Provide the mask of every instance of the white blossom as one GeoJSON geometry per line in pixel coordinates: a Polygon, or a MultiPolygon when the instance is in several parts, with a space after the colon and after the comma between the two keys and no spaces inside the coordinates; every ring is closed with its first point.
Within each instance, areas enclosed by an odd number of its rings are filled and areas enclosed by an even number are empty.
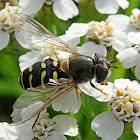
{"type": "Polygon", "coordinates": [[[19,0],[19,5],[23,10],[25,14],[29,15],[33,15],[37,13],[41,8],[44,4],[45,2],[48,5],[52,5],[53,12],[54,12],[57,17],[63,20],[67,20],[74,17],[75,15],[76,17],[79,13],[79,11],[77,7],[73,1],[71,0],[31,0],[33,1],[27,0],[19,0]]]}
{"type": "Polygon", "coordinates": [[[115,140],[120,137],[123,132],[124,128],[124,122],[131,123],[129,122],[133,122],[133,129],[135,133],[138,137],[139,139],[140,133],[140,128],[138,124],[140,123],[140,118],[139,120],[140,112],[140,84],[136,81],[131,81],[128,79],[117,79],[116,81],[115,79],[114,86],[111,88],[113,89],[112,96],[110,96],[109,106],[110,106],[111,111],[107,111],[102,113],[93,119],[91,126],[92,130],[96,132],[96,134],[104,140],[115,140]]]}
{"type": "Polygon", "coordinates": [[[96,22],[98,21],[92,21],[88,23],[74,23],[70,26],[66,32],[67,35],[71,37],[81,37],[85,35],[86,35],[86,37],[87,41],[91,41],[96,43],[97,44],[101,44],[105,47],[107,48],[112,47],[117,51],[118,51],[123,48],[126,48],[131,47],[131,43],[129,42],[125,33],[120,30],[116,30],[112,24],[110,24],[110,20],[107,19],[106,21],[96,22]]]}
{"type": "Polygon", "coordinates": [[[126,15],[119,14],[115,15],[110,15],[108,18],[108,19],[115,30],[123,31],[126,35],[129,41],[133,44],[139,44],[140,42],[139,40],[140,36],[140,32],[139,34],[140,28],[140,10],[138,9],[133,9],[132,11],[132,15],[130,17],[126,15]]]}
{"type": "Polygon", "coordinates": [[[7,2],[5,8],[0,11],[0,50],[1,50],[7,46],[9,42],[10,38],[10,33],[13,33],[14,31],[14,23],[12,22],[11,15],[15,13],[20,13],[23,11],[17,6],[9,6],[9,2],[8,4],[7,2]]]}
{"type": "Polygon", "coordinates": [[[66,115],[59,115],[55,116],[51,119],[50,117],[49,119],[49,113],[46,113],[45,109],[39,116],[35,123],[35,119],[28,120],[28,121],[24,123],[17,126],[21,132],[22,132],[18,138],[18,140],[30,140],[34,138],[34,137],[40,140],[58,139],[59,140],[66,140],[66,137],[63,135],[74,136],[78,135],[78,128],[76,119],[70,116],[66,115]]]}
{"type": "Polygon", "coordinates": [[[19,131],[16,126],[8,124],[7,122],[4,122],[0,123],[0,140],[16,140],[17,139],[19,135],[19,131]]]}
{"type": "Polygon", "coordinates": [[[100,12],[102,14],[116,14],[119,8],[119,5],[124,11],[127,7],[128,9],[129,3],[127,0],[95,0],[95,6],[98,12],[100,12]]]}
{"type": "Polygon", "coordinates": [[[127,37],[127,40],[125,41],[129,41],[133,46],[134,47],[129,47],[127,44],[126,47],[123,47],[119,48],[118,52],[119,52],[117,56],[116,56],[119,60],[119,61],[123,63],[123,67],[127,69],[128,68],[130,68],[136,66],[135,70],[135,74],[138,79],[140,79],[140,75],[139,73],[140,69],[139,65],[140,65],[139,59],[140,61],[140,32],[140,17],[139,19],[140,14],[140,10],[138,9],[133,9],[132,11],[132,15],[129,17],[125,15],[113,15],[109,16],[108,21],[109,19],[111,24],[115,29],[116,30],[122,30],[127,37]]]}

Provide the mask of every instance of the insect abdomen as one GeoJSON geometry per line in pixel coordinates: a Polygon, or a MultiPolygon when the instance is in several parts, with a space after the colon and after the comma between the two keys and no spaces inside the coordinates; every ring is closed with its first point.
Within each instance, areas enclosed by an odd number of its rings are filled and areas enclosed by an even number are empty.
{"type": "Polygon", "coordinates": [[[40,61],[31,66],[25,70],[24,70],[19,79],[20,85],[21,83],[22,88],[26,89],[28,88],[33,89],[33,88],[41,85],[43,89],[44,87],[45,89],[45,83],[48,83],[49,82],[49,78],[53,79],[57,81],[57,79],[65,77],[67,77],[60,69],[60,62],[59,62],[55,60],[49,59],[47,59],[43,61],[40,61]]]}

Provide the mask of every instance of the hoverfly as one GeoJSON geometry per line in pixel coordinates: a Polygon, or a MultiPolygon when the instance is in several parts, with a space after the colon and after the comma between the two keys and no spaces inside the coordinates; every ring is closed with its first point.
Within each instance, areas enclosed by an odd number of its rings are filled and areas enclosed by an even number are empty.
{"type": "MultiPolygon", "coordinates": [[[[52,44],[46,47],[51,52],[49,58],[41,61],[37,62],[28,68],[23,71],[20,76],[19,81],[22,87],[22,88],[26,90],[16,101],[13,106],[14,110],[12,114],[13,122],[17,124],[24,122],[32,118],[38,114],[58,99],[69,91],[75,88],[78,93],[77,87],[79,83],[83,83],[92,80],[94,77],[99,84],[106,80],[107,77],[112,66],[110,62],[102,55],[96,53],[93,58],[88,56],[82,55],[73,49],[63,41],[52,33],[47,29],[35,20],[28,16],[23,14],[13,14],[12,17],[14,21],[15,25],[16,35],[21,38],[23,42],[34,48],[37,48],[37,43],[41,41],[42,42],[52,44]],[[69,58],[61,60],[57,57],[57,53],[58,49],[60,51],[67,52],[71,54],[69,58]],[[33,103],[39,103],[31,108],[27,110],[22,116],[21,114],[22,109],[33,103]],[[51,57],[52,55],[56,55],[57,60],[53,60],[51,57]],[[37,41],[35,43],[31,42],[32,38],[37,41]]],[[[93,87],[97,89],[94,85],[90,82],[93,87]]]]}

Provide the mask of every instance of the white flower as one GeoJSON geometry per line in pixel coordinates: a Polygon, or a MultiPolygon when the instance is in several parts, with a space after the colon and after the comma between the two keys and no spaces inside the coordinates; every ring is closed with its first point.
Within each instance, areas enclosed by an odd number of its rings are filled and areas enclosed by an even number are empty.
{"type": "Polygon", "coordinates": [[[103,14],[116,14],[119,8],[119,5],[124,11],[127,7],[128,9],[129,3],[127,0],[95,0],[95,6],[98,12],[99,12],[103,14]]]}
{"type": "Polygon", "coordinates": [[[20,13],[23,11],[17,6],[9,6],[9,3],[6,3],[6,7],[0,11],[0,50],[1,50],[7,46],[9,42],[10,38],[10,33],[13,33],[14,31],[14,23],[12,23],[11,16],[9,15],[16,13],[20,13]]]}
{"type": "Polygon", "coordinates": [[[127,40],[127,36],[120,30],[115,30],[115,28],[111,25],[109,20],[105,21],[107,22],[103,21],[99,22],[95,21],[92,21],[87,24],[85,23],[74,23],[70,26],[66,32],[67,35],[71,37],[80,37],[86,35],[87,42],[88,41],[92,41],[96,43],[97,44],[101,44],[107,48],[112,46],[116,51],[120,50],[122,48],[131,47],[131,43],[127,40]]]}
{"type": "Polygon", "coordinates": [[[123,63],[123,67],[127,69],[128,68],[130,68],[136,66],[135,71],[135,75],[139,80],[140,78],[140,72],[139,74],[140,68],[140,61],[139,63],[140,57],[140,10],[138,9],[133,9],[132,11],[132,15],[129,17],[125,15],[112,15],[108,17],[108,19],[113,27],[116,29],[114,30],[122,30],[127,37],[127,41],[129,40],[132,45],[134,45],[134,47],[129,47],[127,44],[126,47],[119,48],[118,52],[119,52],[117,56],[116,56],[119,60],[119,61],[123,63]]]}
{"type": "Polygon", "coordinates": [[[46,140],[53,139],[62,140],[66,140],[66,137],[63,135],[74,136],[78,135],[78,128],[76,119],[71,117],[72,116],[64,115],[58,115],[52,118],[53,119],[49,118],[49,114],[44,111],[39,115],[39,117],[34,125],[34,123],[35,119],[30,120],[18,126],[21,132],[22,132],[20,136],[19,135],[18,140],[30,140],[35,137],[36,138],[38,138],[40,140],[46,140]]]}
{"type": "Polygon", "coordinates": [[[16,140],[17,139],[19,135],[19,131],[16,126],[12,125],[10,125],[6,122],[2,122],[4,123],[0,123],[0,140],[16,140]]]}
{"type": "Polygon", "coordinates": [[[108,17],[108,19],[113,27],[116,29],[114,30],[121,30],[125,33],[127,37],[127,41],[129,40],[132,45],[133,43],[134,47],[129,47],[127,44],[126,47],[119,48],[118,52],[119,52],[117,56],[116,56],[119,60],[119,61],[123,63],[123,67],[127,69],[128,68],[130,68],[136,66],[135,73],[136,77],[139,79],[140,79],[140,75],[139,73],[140,69],[139,65],[140,65],[139,59],[140,60],[140,27],[140,11],[139,9],[136,9],[132,10],[132,15],[129,17],[125,15],[112,15],[108,17]]]}
{"type": "Polygon", "coordinates": [[[109,103],[111,110],[111,112],[109,111],[104,112],[99,115],[92,120],[91,127],[93,131],[95,131],[98,136],[103,138],[105,140],[114,140],[120,137],[123,132],[124,128],[124,122],[131,123],[129,122],[133,122],[133,129],[138,138],[140,137],[140,125],[139,127],[140,121],[139,117],[140,115],[140,84],[136,81],[131,81],[128,79],[117,79],[116,81],[115,79],[112,95],[112,97],[110,97],[110,101],[109,103]]]}
{"type": "Polygon", "coordinates": [[[111,15],[108,17],[108,21],[109,20],[111,25],[117,30],[121,30],[122,31],[126,34],[129,41],[134,44],[139,44],[140,40],[139,42],[140,38],[139,40],[140,36],[140,10],[138,9],[133,9],[132,11],[132,15],[130,17],[126,15],[120,15],[122,14],[115,15],[111,15]]]}
{"type": "Polygon", "coordinates": [[[71,0],[31,0],[33,1],[27,0],[20,0],[19,2],[19,6],[23,9],[24,13],[28,15],[33,15],[35,14],[40,10],[44,3],[48,4],[46,5],[51,5],[52,3],[52,7],[53,11],[57,17],[63,20],[67,20],[74,17],[75,15],[76,17],[79,13],[79,11],[77,7],[73,1],[71,0]]]}

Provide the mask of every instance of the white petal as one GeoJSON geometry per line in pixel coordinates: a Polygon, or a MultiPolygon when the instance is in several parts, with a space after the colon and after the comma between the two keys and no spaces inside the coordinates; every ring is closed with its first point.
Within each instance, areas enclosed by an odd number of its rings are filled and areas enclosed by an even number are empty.
{"type": "Polygon", "coordinates": [[[136,15],[140,13],[140,9],[136,8],[132,10],[132,14],[136,15]]]}
{"type": "Polygon", "coordinates": [[[23,71],[24,70],[35,63],[41,60],[42,59],[41,52],[39,51],[33,51],[26,53],[26,54],[19,57],[19,62],[20,70],[23,71]]]}
{"type": "Polygon", "coordinates": [[[40,9],[42,7],[45,0],[19,0],[19,3],[18,4],[21,8],[25,14],[30,15],[36,14],[40,9]]]}
{"type": "Polygon", "coordinates": [[[118,4],[114,1],[116,0],[95,0],[95,6],[98,12],[102,13],[103,14],[113,14],[117,13],[117,12],[119,8],[118,4]]]}
{"type": "Polygon", "coordinates": [[[108,16],[107,20],[109,20],[109,22],[114,28],[116,30],[125,31],[128,27],[130,18],[129,20],[129,16],[121,14],[116,14],[118,15],[112,15],[108,16]]]}
{"type": "Polygon", "coordinates": [[[107,53],[106,47],[105,46],[101,44],[96,44],[95,42],[89,41],[91,42],[87,42],[85,43],[80,47],[78,52],[84,55],[91,56],[96,53],[99,53],[104,55],[105,57],[107,53]]]}
{"type": "Polygon", "coordinates": [[[108,85],[101,85],[93,80],[92,79],[92,83],[98,88],[107,94],[109,95],[107,95],[103,94],[103,93],[98,90],[97,90],[90,85],[90,82],[86,82],[86,83],[79,84],[79,89],[80,87],[81,91],[90,96],[95,98],[97,100],[102,102],[106,102],[110,100],[110,98],[114,92],[112,91],[113,83],[109,82],[108,81],[108,85]]]}
{"type": "Polygon", "coordinates": [[[74,136],[78,135],[78,129],[77,120],[74,118],[70,116],[66,115],[59,115],[55,116],[52,120],[55,121],[58,126],[60,132],[64,134],[65,135],[74,136]]]}
{"type": "Polygon", "coordinates": [[[126,68],[130,68],[138,64],[139,64],[140,56],[139,52],[138,52],[137,48],[133,47],[126,49],[118,53],[116,57],[120,60],[119,61],[123,63],[123,67],[126,68]]]}
{"type": "Polygon", "coordinates": [[[18,127],[10,125],[6,122],[2,122],[4,123],[0,123],[0,137],[5,138],[7,140],[16,140],[18,137],[20,133],[20,131],[16,128],[18,127]]]}
{"type": "Polygon", "coordinates": [[[69,36],[65,34],[58,37],[60,38],[69,45],[74,48],[75,47],[80,43],[80,37],[69,37],[69,36]]]}
{"type": "Polygon", "coordinates": [[[88,24],[86,23],[75,23],[71,24],[71,25],[65,33],[69,36],[72,37],[80,37],[86,35],[88,28],[88,24]]]}
{"type": "Polygon", "coordinates": [[[56,131],[54,131],[53,130],[52,135],[49,136],[45,139],[43,140],[67,140],[65,136],[61,133],[56,131]]]}
{"type": "Polygon", "coordinates": [[[128,33],[128,40],[134,44],[140,44],[140,32],[132,32],[128,33]]]}
{"type": "Polygon", "coordinates": [[[99,115],[95,118],[93,120],[91,123],[91,127],[93,131],[95,131],[98,136],[101,137],[102,137],[103,140],[115,140],[120,137],[123,132],[124,128],[124,124],[123,121],[121,121],[117,120],[117,119],[112,112],[107,111],[105,112],[104,112],[99,115]]]}
{"type": "Polygon", "coordinates": [[[9,42],[10,38],[10,37],[9,33],[4,31],[0,31],[0,50],[1,50],[7,46],[9,42]]]}
{"type": "Polygon", "coordinates": [[[133,130],[136,135],[140,138],[140,118],[137,117],[134,121],[133,124],[133,130]]]}
{"type": "Polygon", "coordinates": [[[74,89],[70,91],[60,98],[55,102],[52,104],[53,109],[56,111],[62,111],[64,113],[70,112],[75,114],[76,113],[78,112],[81,106],[81,100],[80,96],[78,99],[77,97],[76,90],[74,89]]]}
{"type": "Polygon", "coordinates": [[[36,117],[33,118],[29,120],[24,123],[20,124],[17,126],[18,128],[21,132],[19,138],[18,136],[18,140],[31,140],[34,136],[34,132],[32,131],[32,127],[36,119],[36,117]]]}
{"type": "Polygon", "coordinates": [[[136,78],[140,80],[140,64],[136,66],[135,70],[135,74],[136,78]]]}
{"type": "Polygon", "coordinates": [[[129,42],[125,33],[120,31],[114,31],[115,38],[113,42],[112,43],[113,48],[118,52],[119,52],[127,48],[130,48],[132,44],[129,42]]]}
{"type": "Polygon", "coordinates": [[[129,79],[119,78],[121,79],[116,79],[114,82],[115,87],[118,89],[125,89],[126,87],[131,85],[132,84],[130,80],[129,79]]]}
{"type": "Polygon", "coordinates": [[[121,8],[125,10],[127,7],[128,9],[129,4],[130,3],[126,0],[116,0],[118,4],[121,8]]]}
{"type": "Polygon", "coordinates": [[[79,11],[77,7],[73,1],[71,0],[55,0],[53,4],[53,8],[52,6],[54,12],[57,17],[63,20],[68,20],[69,18],[73,18],[73,17],[78,15],[79,13],[79,11]]]}

